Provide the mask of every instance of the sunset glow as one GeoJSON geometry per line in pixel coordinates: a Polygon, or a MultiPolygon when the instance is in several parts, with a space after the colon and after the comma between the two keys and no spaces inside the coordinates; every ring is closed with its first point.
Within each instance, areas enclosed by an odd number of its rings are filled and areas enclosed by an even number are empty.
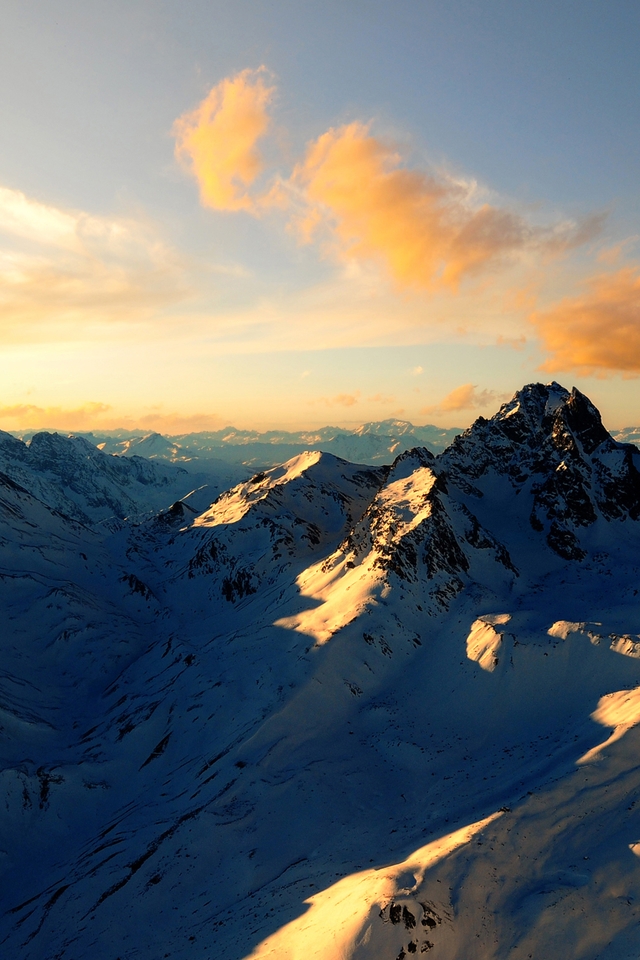
{"type": "MultiPolygon", "coordinates": [[[[171,431],[176,424],[314,425],[328,418],[344,423],[395,417],[462,425],[523,383],[551,374],[594,395],[612,427],[640,419],[640,318],[638,300],[637,188],[623,147],[616,153],[616,177],[599,172],[608,162],[585,130],[591,159],[581,168],[579,136],[556,160],[547,158],[543,127],[560,142],[566,118],[562,98],[538,100],[512,62],[497,82],[490,62],[528,34],[517,18],[486,34],[487,50],[477,47],[471,25],[454,34],[443,24],[426,30],[427,15],[415,10],[406,22],[391,23],[382,5],[372,14],[370,47],[358,35],[361,23],[334,8],[332,27],[310,12],[290,20],[291,45],[245,4],[233,17],[216,4],[175,31],[172,18],[154,21],[151,12],[117,16],[101,37],[102,6],[87,11],[86,59],[63,61],[54,41],[65,27],[46,18],[34,26],[51,103],[68,105],[54,124],[26,87],[12,82],[24,115],[40,123],[37,144],[18,121],[0,166],[0,331],[3,341],[0,428],[125,426],[171,431]],[[414,52],[419,36],[432,45],[404,73],[386,53],[381,37],[390,33],[414,52]],[[470,64],[467,81],[447,68],[447,50],[470,64]],[[350,45],[352,61],[332,60],[332,44],[339,35],[350,45]],[[484,83],[501,92],[500,108],[481,93],[484,83]],[[123,40],[127,30],[140,39],[135,58],[123,40]],[[173,50],[160,68],[157,49],[173,50]],[[475,130],[475,148],[465,140],[465,130],[475,130]],[[485,116],[486,136],[480,134],[478,114],[485,116]],[[531,104],[526,119],[519,103],[531,104]]],[[[536,34],[523,55],[521,70],[533,69],[548,40],[536,34]]],[[[31,17],[15,8],[7,26],[7,38],[31,17]]],[[[586,93],[571,92],[590,110],[586,93]]],[[[602,94],[614,97],[617,79],[602,94]]]]}

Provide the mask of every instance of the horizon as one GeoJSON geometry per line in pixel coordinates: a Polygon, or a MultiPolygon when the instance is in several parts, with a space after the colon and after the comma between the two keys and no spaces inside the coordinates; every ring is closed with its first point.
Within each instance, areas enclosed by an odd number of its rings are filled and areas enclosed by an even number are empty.
{"type": "MultiPolygon", "coordinates": [[[[569,393],[574,387],[568,388],[556,381],[549,381],[545,384],[541,381],[532,381],[532,384],[525,384],[511,396],[506,396],[491,410],[473,417],[471,421],[463,425],[455,424],[448,426],[431,421],[419,423],[400,417],[392,417],[375,420],[350,420],[322,421],[309,425],[284,425],[277,427],[265,425],[241,425],[228,423],[220,427],[201,430],[186,430],[173,432],[163,431],[145,426],[121,424],[102,428],[95,426],[91,429],[68,429],[64,426],[41,425],[30,427],[20,427],[3,431],[21,439],[30,438],[37,433],[46,432],[72,436],[81,436],[114,437],[121,435],[130,437],[135,436],[146,439],[151,436],[162,436],[169,439],[201,435],[217,435],[232,431],[260,436],[266,436],[270,434],[301,434],[327,430],[343,431],[347,433],[353,433],[362,427],[398,424],[405,425],[417,430],[431,429],[449,433],[453,431],[461,433],[473,426],[479,416],[489,419],[500,411],[503,405],[512,400],[522,389],[535,383],[548,386],[554,382],[569,393]]],[[[640,430],[640,424],[628,423],[611,425],[602,417],[603,426],[613,435],[629,430],[640,430]]],[[[596,409],[602,414],[596,403],[596,409]]],[[[592,402],[592,398],[585,395],[592,402]]]]}
{"type": "MultiPolygon", "coordinates": [[[[324,423],[306,428],[302,427],[298,429],[280,428],[271,428],[261,429],[249,427],[239,427],[233,424],[228,424],[217,430],[210,430],[170,433],[162,433],[161,431],[135,427],[117,427],[101,430],[97,428],[93,430],[67,430],[63,427],[42,426],[9,430],[3,431],[21,439],[39,432],[66,434],[70,436],[106,436],[122,434],[130,435],[132,431],[142,437],[157,436],[163,436],[169,439],[181,437],[223,433],[230,430],[240,433],[254,433],[260,436],[271,434],[295,434],[312,433],[321,430],[331,430],[351,432],[362,426],[383,424],[390,421],[383,420],[362,422],[358,421],[342,423],[324,423]]],[[[468,427],[456,426],[445,428],[433,423],[415,424],[410,421],[397,421],[418,429],[431,428],[444,431],[458,430],[461,432],[468,427]]]]}

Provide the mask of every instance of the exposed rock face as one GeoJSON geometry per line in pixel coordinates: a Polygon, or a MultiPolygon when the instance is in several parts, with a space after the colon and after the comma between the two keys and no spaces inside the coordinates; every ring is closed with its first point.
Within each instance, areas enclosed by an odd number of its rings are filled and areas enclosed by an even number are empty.
{"type": "Polygon", "coordinates": [[[575,388],[571,393],[556,383],[527,385],[489,421],[481,417],[442,454],[436,457],[419,447],[400,454],[389,469],[355,469],[328,454],[302,454],[285,468],[274,468],[221,495],[208,512],[196,520],[182,546],[191,551],[195,536],[199,545],[187,560],[189,577],[212,576],[222,596],[234,603],[255,592],[261,584],[275,583],[285,570],[325,550],[324,570],[357,571],[348,576],[398,578],[437,609],[445,609],[467,584],[481,582],[493,589],[512,582],[519,568],[507,544],[492,529],[492,513],[507,508],[515,512],[516,526],[527,525],[538,549],[549,548],[563,560],[583,560],[589,548],[582,543],[583,532],[609,520],[637,519],[640,513],[640,475],[635,462],[640,456],[633,446],[615,442],[608,434],[594,405],[575,388]],[[342,535],[340,545],[327,555],[334,537],[342,535]],[[334,464],[341,472],[329,477],[334,464]]]}
{"type": "Polygon", "coordinates": [[[629,518],[636,520],[640,515],[640,454],[630,445],[617,443],[603,426],[599,412],[589,400],[575,388],[570,393],[557,383],[527,385],[489,421],[481,417],[438,458],[438,465],[458,489],[472,497],[492,497],[491,482],[496,476],[507,477],[516,494],[529,493],[530,522],[535,531],[544,532],[550,547],[564,559],[582,559],[585,555],[580,531],[594,524],[599,517],[608,520],[629,518]]]}
{"type": "Polygon", "coordinates": [[[417,448],[403,454],[395,461],[385,482],[358,524],[352,529],[340,548],[349,567],[363,564],[388,573],[410,583],[426,585],[427,594],[440,606],[446,609],[450,600],[460,592],[468,581],[476,551],[490,551],[492,558],[513,574],[517,573],[505,547],[485,529],[465,505],[450,497],[444,473],[439,472],[435,458],[423,448],[417,448]]]}

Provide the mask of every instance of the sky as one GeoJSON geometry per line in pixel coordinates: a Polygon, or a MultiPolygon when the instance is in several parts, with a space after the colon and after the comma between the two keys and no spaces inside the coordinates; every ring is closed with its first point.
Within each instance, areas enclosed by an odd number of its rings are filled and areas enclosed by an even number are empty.
{"type": "Polygon", "coordinates": [[[234,426],[260,429],[347,425],[392,418],[459,427],[491,414],[525,382],[555,380],[588,393],[611,430],[640,423],[640,5],[626,0],[282,0],[4,0],[0,49],[0,428],[112,429],[119,426],[174,433],[234,426]]]}

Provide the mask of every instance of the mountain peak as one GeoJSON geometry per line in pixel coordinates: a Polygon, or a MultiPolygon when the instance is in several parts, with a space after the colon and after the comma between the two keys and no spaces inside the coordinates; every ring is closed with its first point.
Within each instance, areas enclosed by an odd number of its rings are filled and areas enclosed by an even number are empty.
{"type": "Polygon", "coordinates": [[[548,384],[536,383],[525,385],[489,419],[480,416],[452,445],[454,449],[462,438],[482,437],[482,443],[488,442],[493,446],[504,446],[505,440],[515,448],[524,447],[530,450],[540,450],[549,442],[558,452],[565,453],[575,448],[590,456],[604,441],[615,442],[602,423],[601,415],[593,403],[575,387],[570,391],[554,381],[548,384]]]}
{"type": "MultiPolygon", "coordinates": [[[[535,383],[526,385],[515,393],[511,400],[501,406],[499,411],[490,419],[512,442],[521,443],[529,441],[535,434],[548,431],[551,418],[566,404],[572,394],[555,381],[549,384],[535,383]]],[[[485,418],[479,418],[478,422],[483,424],[487,422],[485,418]]],[[[468,429],[474,430],[475,425],[468,429]]]]}
{"type": "Polygon", "coordinates": [[[570,395],[563,407],[563,418],[568,428],[587,454],[592,454],[603,442],[612,440],[611,436],[603,425],[600,413],[593,403],[574,386],[570,395]]]}
{"type": "Polygon", "coordinates": [[[533,497],[529,515],[523,518],[538,533],[545,533],[548,545],[565,559],[581,559],[586,554],[580,543],[585,531],[600,517],[609,520],[640,516],[640,474],[636,466],[632,449],[616,442],[602,424],[600,413],[590,400],[574,387],[571,392],[554,382],[547,385],[536,383],[525,386],[489,420],[480,418],[437,459],[449,478],[465,495],[482,498],[496,507],[505,495],[503,484],[506,479],[518,493],[526,487],[533,497]]]}
{"type": "Polygon", "coordinates": [[[31,455],[43,458],[47,457],[53,460],[60,458],[67,459],[71,457],[93,457],[98,456],[95,445],[80,436],[64,436],[55,432],[41,431],[32,437],[28,445],[31,455]]]}

